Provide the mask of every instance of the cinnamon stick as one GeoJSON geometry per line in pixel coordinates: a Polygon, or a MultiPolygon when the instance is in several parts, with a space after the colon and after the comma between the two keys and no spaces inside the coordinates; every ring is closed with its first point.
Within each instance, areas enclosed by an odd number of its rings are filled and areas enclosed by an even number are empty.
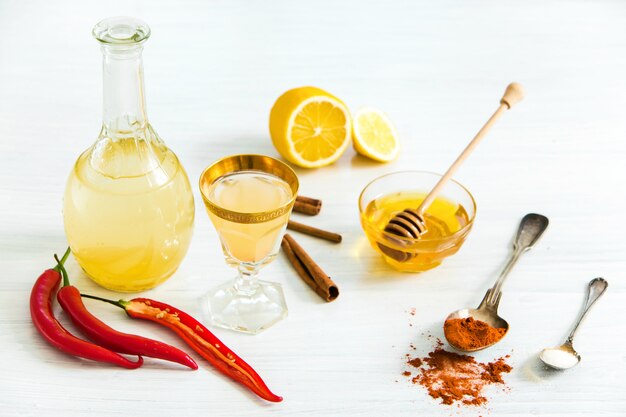
{"type": "Polygon", "coordinates": [[[282,241],[281,246],[288,259],[302,280],[322,298],[328,302],[334,301],[339,296],[339,291],[337,287],[330,277],[321,269],[295,240],[289,234],[285,234],[282,241]]]}
{"type": "Polygon", "coordinates": [[[288,222],[287,228],[291,230],[303,233],[311,236],[323,239],[336,243],[340,243],[342,240],[342,236],[336,233],[327,231],[310,226],[290,220],[288,222]]]}
{"type": "Polygon", "coordinates": [[[319,214],[322,206],[322,202],[321,200],[303,196],[298,195],[296,198],[293,209],[296,212],[313,216],[319,214]]]}

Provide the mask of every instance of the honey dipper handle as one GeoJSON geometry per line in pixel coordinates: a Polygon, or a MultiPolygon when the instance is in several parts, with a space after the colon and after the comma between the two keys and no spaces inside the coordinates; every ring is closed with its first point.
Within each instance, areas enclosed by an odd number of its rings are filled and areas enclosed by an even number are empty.
{"type": "Polygon", "coordinates": [[[521,85],[518,83],[513,82],[508,85],[502,98],[500,101],[501,104],[506,104],[509,109],[522,100],[524,96],[524,91],[521,85]]]}
{"type": "Polygon", "coordinates": [[[500,101],[500,106],[478,132],[472,140],[445,173],[416,210],[419,215],[423,215],[423,213],[432,203],[448,181],[453,176],[456,171],[469,156],[478,145],[482,139],[503,113],[517,103],[523,99],[523,90],[520,84],[516,83],[512,83],[507,86],[505,93],[500,101]]]}

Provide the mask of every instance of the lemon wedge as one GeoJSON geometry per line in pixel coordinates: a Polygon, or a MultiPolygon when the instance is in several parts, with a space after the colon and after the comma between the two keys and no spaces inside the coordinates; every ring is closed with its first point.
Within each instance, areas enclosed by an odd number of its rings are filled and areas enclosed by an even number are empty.
{"type": "Polygon", "coordinates": [[[351,119],[348,109],[342,101],[324,90],[314,87],[301,87],[287,91],[278,98],[271,110],[269,123],[270,133],[273,143],[279,153],[290,162],[300,167],[311,168],[321,167],[335,162],[345,151],[350,141],[351,133],[351,119]]]}
{"type": "Polygon", "coordinates": [[[373,108],[363,108],[356,113],[353,119],[353,128],[352,135],[354,148],[359,154],[380,162],[388,162],[396,158],[399,152],[399,142],[397,133],[393,125],[386,115],[378,110],[373,108]]]}

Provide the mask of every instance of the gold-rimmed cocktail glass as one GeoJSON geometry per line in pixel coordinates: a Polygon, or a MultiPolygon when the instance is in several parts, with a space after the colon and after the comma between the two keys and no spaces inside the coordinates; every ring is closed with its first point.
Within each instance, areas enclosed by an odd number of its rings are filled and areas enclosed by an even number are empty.
{"type": "Polygon", "coordinates": [[[258,271],[276,257],[298,190],[298,179],[294,171],[284,163],[268,156],[247,154],[230,156],[219,160],[205,169],[201,175],[199,184],[202,197],[209,216],[218,234],[227,263],[239,271],[238,277],[209,291],[203,300],[203,304],[212,323],[217,326],[248,333],[259,333],[287,316],[287,308],[281,284],[258,280],[258,271]]]}

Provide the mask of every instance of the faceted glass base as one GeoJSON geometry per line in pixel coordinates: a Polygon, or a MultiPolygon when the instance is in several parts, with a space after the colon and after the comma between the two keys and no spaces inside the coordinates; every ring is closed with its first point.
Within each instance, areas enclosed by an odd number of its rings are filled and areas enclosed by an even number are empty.
{"type": "Polygon", "coordinates": [[[270,327],[286,317],[288,311],[281,285],[277,283],[258,280],[252,287],[248,286],[244,290],[238,289],[239,279],[235,279],[210,290],[203,299],[203,306],[208,318],[215,326],[252,334],[256,334],[270,327]]]}

